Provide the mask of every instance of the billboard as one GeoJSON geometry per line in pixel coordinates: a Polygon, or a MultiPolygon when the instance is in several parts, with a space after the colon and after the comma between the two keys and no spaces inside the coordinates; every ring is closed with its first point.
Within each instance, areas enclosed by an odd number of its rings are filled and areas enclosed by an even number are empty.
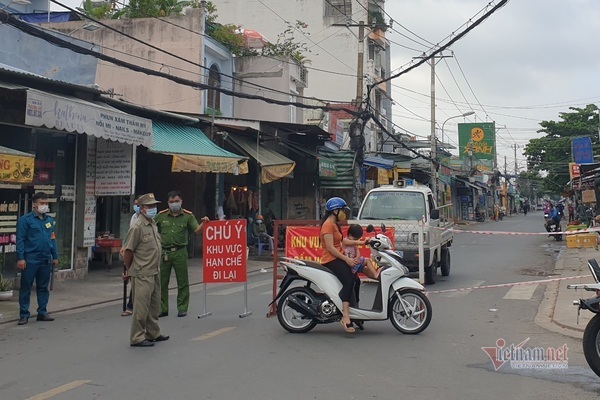
{"type": "Polygon", "coordinates": [[[469,157],[469,149],[471,149],[473,158],[476,160],[494,160],[496,150],[495,135],[495,122],[481,122],[479,123],[458,123],[459,147],[460,150],[459,155],[460,159],[464,159],[469,157]]]}
{"type": "Polygon", "coordinates": [[[572,153],[573,161],[577,164],[582,164],[593,163],[594,161],[593,157],[592,144],[590,137],[583,137],[579,138],[572,138],[572,153]]]}

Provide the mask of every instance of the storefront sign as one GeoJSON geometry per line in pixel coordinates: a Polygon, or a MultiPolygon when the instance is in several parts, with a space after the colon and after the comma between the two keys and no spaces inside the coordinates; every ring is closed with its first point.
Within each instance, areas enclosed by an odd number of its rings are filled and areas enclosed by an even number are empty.
{"type": "Polygon", "coordinates": [[[389,174],[388,170],[380,168],[377,169],[378,173],[377,183],[380,185],[389,185],[389,174]]]}
{"type": "Polygon", "coordinates": [[[459,143],[460,152],[459,156],[461,160],[468,158],[472,155],[477,160],[493,160],[495,153],[495,123],[458,123],[459,143]]]}
{"type": "Polygon", "coordinates": [[[102,139],[98,139],[96,149],[95,180],[95,196],[117,196],[130,195],[132,192],[132,173],[133,147],[127,143],[113,142],[102,139]]]}
{"type": "Polygon", "coordinates": [[[594,163],[593,156],[592,145],[590,137],[583,137],[581,138],[576,138],[572,139],[572,151],[573,161],[578,164],[594,163]]]}
{"type": "Polygon", "coordinates": [[[218,173],[231,173],[235,175],[248,174],[248,161],[244,159],[241,163],[236,159],[232,159],[220,157],[209,157],[189,155],[172,155],[173,158],[171,172],[188,172],[193,171],[197,172],[218,173]]]}
{"type": "Polygon", "coordinates": [[[61,188],[61,193],[60,200],[63,201],[75,201],[75,186],[73,185],[62,185],[61,188]]]}
{"type": "Polygon", "coordinates": [[[84,211],[84,218],[83,247],[93,247],[95,244],[96,220],[96,205],[95,188],[96,142],[95,138],[89,137],[87,141],[86,173],[84,211]]]}
{"type": "Polygon", "coordinates": [[[580,168],[578,164],[571,162],[569,165],[570,179],[572,180],[580,177],[580,168]]]}
{"type": "Polygon", "coordinates": [[[40,127],[44,126],[48,128],[71,132],[83,133],[97,137],[148,147],[152,146],[152,124],[151,120],[131,115],[112,109],[74,98],[68,98],[28,88],[25,118],[25,125],[40,127]]]}
{"type": "MultiPolygon", "coordinates": [[[[311,226],[309,227],[300,227],[288,226],[286,230],[285,257],[320,262],[322,251],[320,240],[320,227],[311,226]]],[[[370,257],[370,247],[364,246],[358,246],[359,254],[364,257],[370,257]]],[[[381,228],[375,228],[376,232],[367,233],[363,228],[363,240],[367,238],[372,237],[381,232],[381,228]]],[[[387,228],[385,234],[394,244],[394,229],[387,228]]],[[[347,235],[348,226],[342,226],[342,233],[345,238],[347,235]]]]}
{"type": "Polygon", "coordinates": [[[203,231],[203,283],[209,283],[246,282],[247,276],[246,272],[247,256],[247,232],[245,219],[221,221],[212,221],[205,224],[203,231]]]}
{"type": "Polygon", "coordinates": [[[337,177],[337,173],[336,164],[332,161],[320,158],[319,161],[319,176],[322,177],[326,177],[333,178],[337,177]]]}
{"type": "Polygon", "coordinates": [[[277,165],[265,166],[261,166],[261,183],[266,184],[288,176],[293,173],[295,166],[295,161],[294,163],[277,165]]]}
{"type": "Polygon", "coordinates": [[[596,195],[595,190],[583,190],[582,193],[582,202],[585,203],[596,203],[597,199],[596,200],[596,195]]]}
{"type": "Polygon", "coordinates": [[[29,183],[33,181],[34,173],[34,157],[21,156],[4,154],[0,154],[0,181],[7,182],[29,183]]]}

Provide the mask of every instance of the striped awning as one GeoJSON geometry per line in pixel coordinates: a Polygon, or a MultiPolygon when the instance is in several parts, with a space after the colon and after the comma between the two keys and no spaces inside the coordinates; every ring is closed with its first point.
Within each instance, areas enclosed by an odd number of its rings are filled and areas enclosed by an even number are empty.
{"type": "Polygon", "coordinates": [[[329,151],[321,148],[318,153],[320,161],[325,160],[332,162],[335,166],[336,171],[335,176],[320,176],[319,180],[321,189],[352,189],[354,181],[353,165],[354,161],[355,153],[351,151],[329,151]]]}

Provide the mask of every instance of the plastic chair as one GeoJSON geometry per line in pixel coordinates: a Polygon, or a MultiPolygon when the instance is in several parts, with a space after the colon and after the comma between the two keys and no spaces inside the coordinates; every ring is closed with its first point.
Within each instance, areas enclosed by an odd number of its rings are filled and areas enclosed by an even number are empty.
{"type": "Polygon", "coordinates": [[[249,233],[248,237],[252,240],[252,244],[254,248],[256,248],[258,257],[262,254],[263,250],[269,250],[270,248],[269,244],[266,238],[261,239],[260,237],[256,237],[253,233],[253,229],[252,228],[253,224],[253,220],[252,218],[248,218],[249,233]]]}

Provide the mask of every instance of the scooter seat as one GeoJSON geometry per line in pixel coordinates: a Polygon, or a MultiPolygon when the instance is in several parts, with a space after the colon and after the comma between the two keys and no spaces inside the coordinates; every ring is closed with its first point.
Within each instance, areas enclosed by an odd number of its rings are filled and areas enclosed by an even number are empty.
{"type": "Polygon", "coordinates": [[[331,270],[319,263],[311,261],[306,260],[302,260],[306,265],[306,266],[320,270],[335,275],[331,270]]]}

